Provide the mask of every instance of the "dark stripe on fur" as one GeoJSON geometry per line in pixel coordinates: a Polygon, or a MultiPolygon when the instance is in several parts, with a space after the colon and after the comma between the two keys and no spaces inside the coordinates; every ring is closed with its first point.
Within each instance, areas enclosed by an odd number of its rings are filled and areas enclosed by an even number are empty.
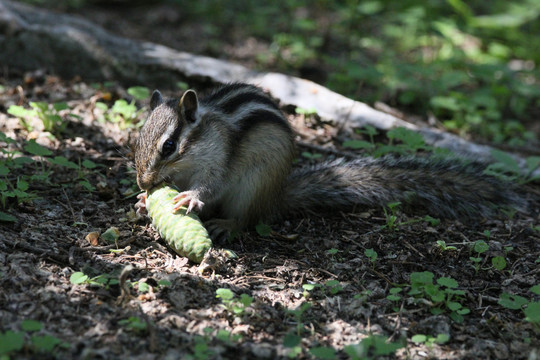
{"type": "Polygon", "coordinates": [[[221,109],[224,113],[229,114],[234,113],[238,108],[246,104],[251,103],[257,103],[266,105],[270,107],[279,111],[279,109],[277,106],[270,98],[263,94],[258,92],[249,91],[247,92],[242,92],[235,94],[235,96],[229,99],[224,103],[219,105],[221,109]]]}
{"type": "Polygon", "coordinates": [[[279,115],[274,112],[267,110],[263,109],[259,109],[252,112],[238,121],[238,131],[236,135],[241,140],[253,127],[263,123],[276,124],[284,129],[285,131],[290,132],[291,130],[290,126],[288,122],[284,117],[279,115]]]}
{"type": "Polygon", "coordinates": [[[201,103],[212,105],[217,102],[221,100],[230,93],[240,89],[253,89],[256,91],[260,91],[255,86],[241,83],[235,83],[231,84],[228,84],[216,89],[203,99],[202,98],[201,103]]]}

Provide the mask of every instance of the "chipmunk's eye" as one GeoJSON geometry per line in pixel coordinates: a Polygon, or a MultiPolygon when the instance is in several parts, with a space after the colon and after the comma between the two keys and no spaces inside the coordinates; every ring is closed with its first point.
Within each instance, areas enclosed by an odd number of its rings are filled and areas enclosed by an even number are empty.
{"type": "Polygon", "coordinates": [[[166,157],[170,156],[175,150],[176,149],[176,145],[174,141],[170,139],[168,139],[163,143],[161,151],[161,156],[165,158],[166,157]]]}

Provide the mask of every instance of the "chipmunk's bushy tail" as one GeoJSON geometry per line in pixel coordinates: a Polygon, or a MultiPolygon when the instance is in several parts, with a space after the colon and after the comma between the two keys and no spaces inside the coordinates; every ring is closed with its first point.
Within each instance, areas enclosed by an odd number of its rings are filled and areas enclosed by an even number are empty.
{"type": "Polygon", "coordinates": [[[465,164],[459,159],[437,159],[429,157],[408,157],[396,158],[391,156],[377,159],[365,158],[352,161],[336,160],[294,170],[288,178],[284,196],[286,213],[341,210],[365,207],[384,206],[391,202],[401,201],[403,209],[426,213],[435,217],[468,219],[493,216],[502,208],[510,207],[520,211],[526,211],[528,205],[526,200],[515,191],[514,187],[495,178],[483,174],[484,166],[477,163],[465,164]]]}

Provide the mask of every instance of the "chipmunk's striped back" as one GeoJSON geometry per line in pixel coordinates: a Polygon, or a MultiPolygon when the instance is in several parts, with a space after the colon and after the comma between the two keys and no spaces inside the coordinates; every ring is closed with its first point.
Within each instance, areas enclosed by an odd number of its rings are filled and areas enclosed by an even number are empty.
{"type": "Polygon", "coordinates": [[[252,85],[238,83],[223,86],[215,90],[209,95],[203,98],[200,103],[203,112],[218,113],[222,115],[225,121],[233,125],[235,130],[235,137],[240,138],[254,127],[264,123],[277,125],[287,132],[292,131],[288,122],[281,111],[273,100],[260,89],[252,85]]]}

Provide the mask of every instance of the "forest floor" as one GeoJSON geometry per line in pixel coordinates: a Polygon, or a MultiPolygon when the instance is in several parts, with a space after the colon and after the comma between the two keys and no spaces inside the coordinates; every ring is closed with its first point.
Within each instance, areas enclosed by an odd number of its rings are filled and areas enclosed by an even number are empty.
{"type": "MultiPolygon", "coordinates": [[[[230,241],[215,245],[233,250],[239,257],[212,271],[199,272],[199,266],[173,253],[146,220],[133,217],[136,189],[130,143],[137,134],[131,123],[104,120],[117,99],[132,99],[121,84],[89,84],[82,78],[66,80],[38,71],[26,74],[11,73],[0,79],[0,131],[15,141],[0,139],[0,161],[23,156],[24,160],[9,163],[9,174],[0,173],[12,186],[21,179],[19,205],[14,197],[7,198],[5,212],[17,218],[15,222],[0,222],[0,359],[7,343],[22,338],[22,345],[4,353],[16,358],[152,359],[156,358],[231,359],[265,359],[286,358],[295,354],[300,358],[497,359],[536,359],[540,357],[539,323],[526,320],[522,307],[540,299],[530,288],[540,283],[540,240],[538,212],[469,223],[443,219],[439,223],[397,212],[394,227],[382,209],[363,209],[357,212],[310,216],[273,225],[269,236],[251,230],[230,241]],[[40,130],[41,121],[30,123],[27,130],[19,120],[5,112],[10,105],[28,105],[28,101],[67,102],[68,108],[58,112],[68,126],[54,137],[40,130]],[[103,232],[115,226],[121,236],[113,244],[87,236],[93,232],[103,232]],[[234,297],[227,300],[216,296],[223,288],[232,290],[234,297]],[[34,150],[31,139],[50,150],[50,154],[34,150]],[[72,274],[81,272],[87,276],[77,278],[72,274]],[[106,103],[108,110],[95,103],[106,103]]],[[[287,114],[303,142],[318,145],[333,144],[339,154],[338,129],[307,115],[287,114]]],[[[526,188],[533,209],[539,209],[537,184],[526,188]]],[[[115,15],[86,11],[90,18],[112,21],[115,15]]],[[[147,115],[147,103],[136,101],[140,119],[147,115]]],[[[124,19],[140,20],[143,15],[123,14],[124,19]]],[[[118,22],[117,26],[128,29],[129,25],[118,22]]],[[[139,34],[145,34],[141,20],[139,34]]],[[[321,161],[314,158],[300,162],[321,161]]]]}

